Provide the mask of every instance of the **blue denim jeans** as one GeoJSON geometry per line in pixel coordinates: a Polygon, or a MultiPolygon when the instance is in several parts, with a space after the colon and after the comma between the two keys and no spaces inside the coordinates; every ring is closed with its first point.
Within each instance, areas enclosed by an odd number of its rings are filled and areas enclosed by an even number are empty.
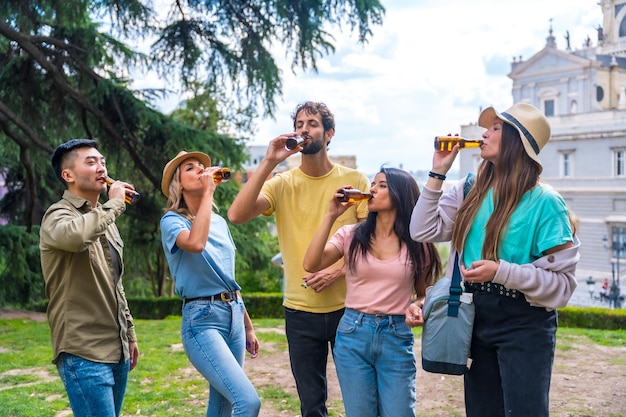
{"type": "Polygon", "coordinates": [[[472,360],[470,369],[464,377],[466,412],[467,417],[549,417],[549,391],[556,340],[557,320],[557,313],[540,307],[531,307],[522,295],[515,299],[485,292],[474,292],[476,312],[470,356],[472,360]]]}
{"type": "Polygon", "coordinates": [[[416,404],[416,362],[413,350],[414,338],[410,327],[405,324],[405,315],[373,315],[346,308],[345,313],[338,327],[334,355],[335,364],[347,417],[414,417],[416,404]]]}
{"type": "Polygon", "coordinates": [[[183,305],[181,335],[185,351],[193,366],[206,378],[210,385],[207,417],[257,417],[260,410],[261,403],[257,392],[245,373],[243,368],[245,353],[244,305],[240,299],[232,302],[212,301],[195,301],[183,305]]]}
{"type": "Polygon", "coordinates": [[[327,394],[327,377],[326,373],[329,348],[334,348],[337,325],[343,314],[343,309],[328,313],[313,313],[285,308],[285,322],[291,366],[301,404],[301,417],[324,417],[328,415],[326,406],[327,394]]]}
{"type": "Polygon", "coordinates": [[[121,361],[115,364],[95,362],[67,353],[61,353],[56,364],[59,375],[63,382],[75,417],[119,417],[123,401],[130,367],[130,361],[121,361]]]}

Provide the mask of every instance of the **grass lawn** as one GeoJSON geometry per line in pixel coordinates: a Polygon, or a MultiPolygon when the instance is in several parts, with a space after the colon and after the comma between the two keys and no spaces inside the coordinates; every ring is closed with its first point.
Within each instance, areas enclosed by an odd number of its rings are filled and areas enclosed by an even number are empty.
{"type": "MultiPolygon", "coordinates": [[[[206,412],[207,382],[190,364],[182,348],[180,333],[181,317],[169,317],[163,320],[136,320],[138,339],[141,354],[138,367],[130,373],[123,409],[123,415],[164,416],[201,416],[206,412]]],[[[70,407],[55,366],[51,363],[51,344],[48,324],[29,320],[0,320],[0,417],[49,417],[70,407]]],[[[280,402],[281,406],[298,410],[299,402],[280,390],[270,390],[259,392],[264,401],[280,402]]],[[[285,336],[274,332],[258,332],[260,342],[271,342],[279,349],[286,349],[285,336]]],[[[254,321],[256,327],[274,328],[284,323],[279,319],[262,319],[254,321]]]]}
{"type": "MultiPolygon", "coordinates": [[[[207,383],[189,363],[183,350],[180,339],[180,317],[169,317],[163,320],[136,320],[141,355],[138,367],[130,375],[122,415],[161,416],[203,416],[206,409],[207,383]]],[[[69,404],[55,367],[50,363],[51,351],[48,323],[28,320],[0,320],[0,416],[39,417],[50,417],[69,409],[69,404]]],[[[603,331],[559,328],[559,349],[568,349],[568,339],[573,338],[583,338],[590,343],[608,346],[626,346],[626,331],[603,331]]],[[[288,393],[279,387],[266,386],[258,390],[263,402],[270,403],[276,410],[292,410],[294,415],[298,413],[299,404],[296,395],[288,393]]],[[[271,343],[273,350],[287,350],[284,333],[276,332],[257,331],[261,343],[271,343]]],[[[284,324],[282,319],[254,319],[255,328],[276,328],[284,324]]],[[[330,414],[338,417],[340,407],[334,407],[330,414]]],[[[420,329],[416,329],[416,336],[419,337],[420,329]]]]}

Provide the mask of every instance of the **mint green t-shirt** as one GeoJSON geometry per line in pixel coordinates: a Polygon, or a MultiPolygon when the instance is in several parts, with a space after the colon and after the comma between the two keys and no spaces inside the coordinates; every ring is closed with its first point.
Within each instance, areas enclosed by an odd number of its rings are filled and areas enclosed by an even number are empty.
{"type": "MultiPolygon", "coordinates": [[[[553,188],[546,184],[542,184],[525,193],[512,215],[507,229],[503,235],[498,251],[499,258],[508,262],[518,264],[525,264],[530,263],[543,256],[543,252],[551,248],[573,240],[567,206],[562,198],[553,188]]],[[[468,269],[472,262],[482,259],[482,248],[484,241],[487,222],[494,210],[493,189],[490,189],[480,205],[465,242],[463,253],[463,263],[468,269]]]]}

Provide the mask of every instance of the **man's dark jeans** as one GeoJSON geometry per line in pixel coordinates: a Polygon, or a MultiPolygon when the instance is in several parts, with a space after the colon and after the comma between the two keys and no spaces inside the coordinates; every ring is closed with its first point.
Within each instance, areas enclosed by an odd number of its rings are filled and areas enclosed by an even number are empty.
{"type": "Polygon", "coordinates": [[[336,330],[339,322],[344,313],[344,309],[328,313],[313,313],[285,308],[285,319],[286,333],[289,349],[291,367],[296,383],[297,389],[301,404],[301,411],[302,417],[324,417],[328,416],[326,407],[327,393],[327,385],[326,370],[329,347],[334,349],[336,330]]]}

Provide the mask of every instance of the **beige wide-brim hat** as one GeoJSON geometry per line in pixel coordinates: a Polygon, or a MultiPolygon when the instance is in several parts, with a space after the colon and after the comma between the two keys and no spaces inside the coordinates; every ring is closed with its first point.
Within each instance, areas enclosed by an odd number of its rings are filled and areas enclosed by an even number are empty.
{"type": "Polygon", "coordinates": [[[211,167],[211,159],[207,154],[200,152],[194,152],[180,151],[175,157],[166,164],[163,171],[161,188],[165,197],[169,197],[169,187],[173,177],[174,173],[181,163],[190,158],[196,158],[206,167],[211,167]]]}
{"type": "Polygon", "coordinates": [[[541,150],[550,139],[551,129],[548,121],[544,114],[538,109],[530,104],[521,102],[514,105],[504,112],[498,113],[493,107],[489,107],[482,111],[479,117],[478,123],[480,127],[489,128],[492,126],[496,119],[500,119],[517,129],[519,133],[526,151],[531,158],[541,165],[539,158],[539,154],[541,150]]]}

